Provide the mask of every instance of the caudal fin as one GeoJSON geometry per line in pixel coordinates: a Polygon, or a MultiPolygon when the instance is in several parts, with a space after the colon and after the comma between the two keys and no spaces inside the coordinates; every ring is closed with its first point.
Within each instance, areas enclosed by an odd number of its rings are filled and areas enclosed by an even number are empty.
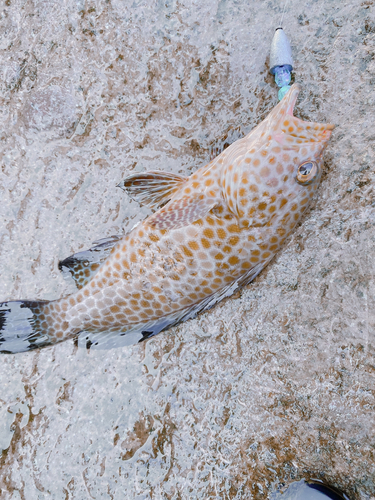
{"type": "Polygon", "coordinates": [[[27,351],[52,344],[53,342],[43,327],[43,306],[49,302],[43,301],[11,301],[9,302],[0,303],[0,353],[15,353],[27,351]]]}

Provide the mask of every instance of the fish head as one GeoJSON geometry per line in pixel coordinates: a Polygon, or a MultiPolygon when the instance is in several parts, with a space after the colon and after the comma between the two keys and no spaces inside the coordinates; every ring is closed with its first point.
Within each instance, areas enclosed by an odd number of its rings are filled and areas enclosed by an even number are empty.
{"type": "Polygon", "coordinates": [[[298,84],[294,84],[284,98],[258,126],[245,137],[226,150],[225,166],[222,173],[223,196],[227,203],[229,210],[237,216],[245,226],[258,226],[272,225],[279,220],[290,221],[290,228],[296,223],[308,205],[320,181],[322,166],[322,155],[335,125],[322,123],[307,122],[293,116],[293,111],[300,88],[298,84]]]}
{"type": "Polygon", "coordinates": [[[293,112],[300,89],[300,84],[294,84],[286,95],[280,102],[271,112],[261,126],[263,134],[277,143],[283,151],[290,151],[295,152],[301,162],[309,160],[317,162],[321,160],[323,152],[331,136],[334,125],[327,123],[322,123],[308,122],[300,119],[294,116],[293,112]]]}

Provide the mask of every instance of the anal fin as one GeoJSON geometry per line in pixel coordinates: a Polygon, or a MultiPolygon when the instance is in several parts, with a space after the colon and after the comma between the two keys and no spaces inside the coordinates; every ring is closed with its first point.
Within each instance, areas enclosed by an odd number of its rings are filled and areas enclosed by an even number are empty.
{"type": "Polygon", "coordinates": [[[132,174],[123,180],[118,186],[124,190],[129,196],[141,205],[145,205],[156,210],[168,202],[175,193],[186,181],[188,178],[180,175],[161,171],[148,171],[148,172],[132,174]]]}
{"type": "Polygon", "coordinates": [[[104,331],[81,331],[78,336],[77,343],[78,346],[96,350],[97,349],[103,350],[120,347],[133,345],[137,343],[141,342],[154,336],[161,332],[166,330],[179,323],[179,318],[182,311],[178,311],[168,316],[138,324],[125,326],[122,328],[116,327],[108,328],[104,331]]]}
{"type": "Polygon", "coordinates": [[[91,280],[98,270],[101,265],[107,260],[113,248],[122,237],[115,235],[95,242],[95,246],[87,250],[79,252],[59,262],[58,267],[63,273],[69,271],[74,280],[77,287],[79,290],[83,287],[91,280]]]}

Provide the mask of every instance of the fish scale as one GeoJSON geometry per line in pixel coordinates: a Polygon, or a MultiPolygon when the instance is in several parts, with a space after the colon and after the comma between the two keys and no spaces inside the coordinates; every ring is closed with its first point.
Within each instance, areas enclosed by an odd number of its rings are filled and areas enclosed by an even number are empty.
{"type": "MultiPolygon", "coordinates": [[[[78,292],[66,298],[45,303],[24,303],[31,313],[18,319],[13,313],[13,302],[3,303],[0,309],[4,311],[0,334],[0,349],[4,352],[14,352],[52,344],[80,335],[91,344],[102,346],[111,338],[132,333],[136,341],[151,336],[210,307],[237,288],[251,281],[273,258],[302,216],[319,184],[323,152],[334,125],[305,122],[296,118],[292,114],[300,87],[295,84],[264,121],[245,137],[235,142],[212,161],[187,178],[157,171],[133,175],[124,181],[123,188],[135,199],[158,210],[117,241],[114,236],[112,252],[99,265],[97,261],[87,268],[85,284],[78,292]],[[312,162],[318,166],[315,177],[306,184],[297,181],[299,166],[305,162],[312,162]],[[14,338],[18,320],[23,333],[14,338]]],[[[83,278],[82,265],[72,256],[71,272],[83,278]]]]}

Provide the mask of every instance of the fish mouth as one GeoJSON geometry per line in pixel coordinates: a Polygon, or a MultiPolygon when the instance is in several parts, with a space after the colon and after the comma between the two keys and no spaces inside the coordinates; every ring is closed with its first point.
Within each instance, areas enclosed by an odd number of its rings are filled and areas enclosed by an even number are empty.
{"type": "Polygon", "coordinates": [[[288,116],[292,117],[294,122],[306,131],[307,131],[311,141],[314,141],[326,143],[330,138],[332,131],[335,127],[335,125],[330,123],[321,123],[304,121],[298,118],[293,115],[294,108],[299,94],[301,90],[301,85],[295,82],[280,103],[284,117],[288,116]]]}
{"type": "Polygon", "coordinates": [[[300,84],[296,83],[294,83],[291,87],[287,93],[284,98],[286,101],[283,106],[285,114],[292,116],[293,116],[293,113],[296,102],[299,94],[301,90],[301,88],[300,84]]]}

